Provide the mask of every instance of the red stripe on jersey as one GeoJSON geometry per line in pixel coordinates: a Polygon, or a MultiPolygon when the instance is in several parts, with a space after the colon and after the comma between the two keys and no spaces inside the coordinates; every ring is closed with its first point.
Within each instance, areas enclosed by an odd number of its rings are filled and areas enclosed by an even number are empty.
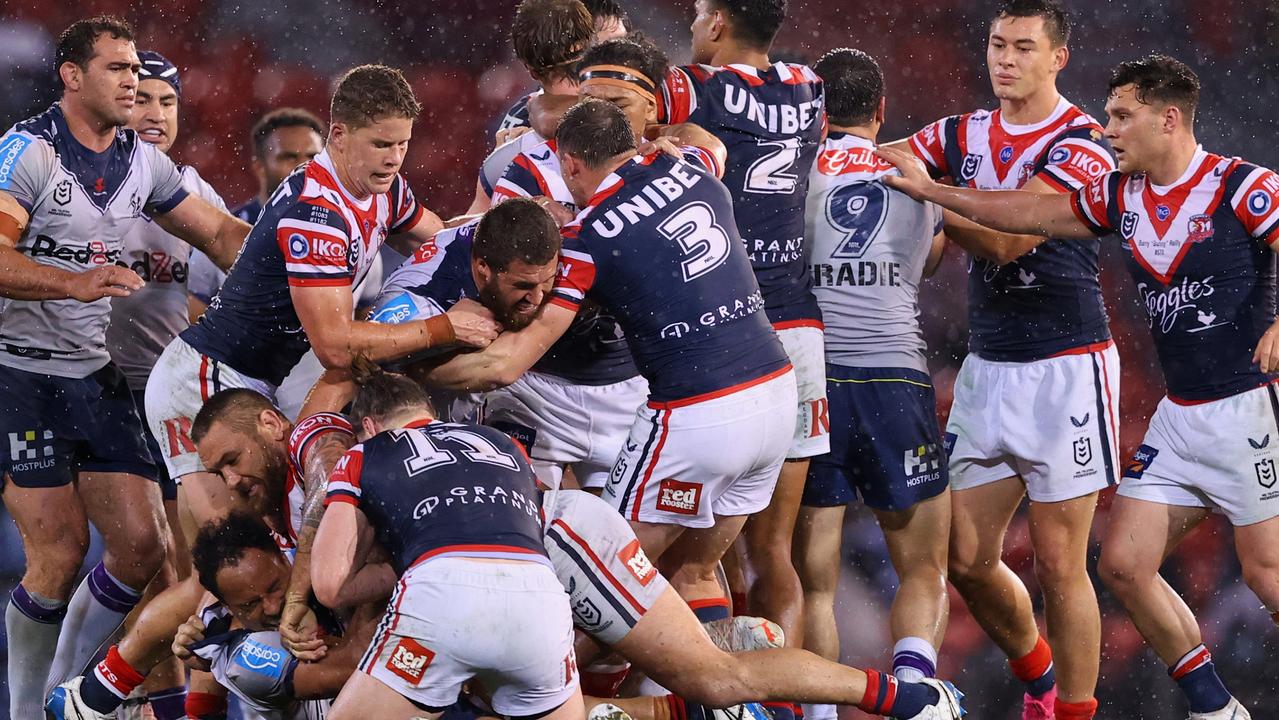
{"type": "MultiPolygon", "coordinates": [[[[1171,189],[1168,193],[1161,195],[1153,190],[1148,180],[1143,189],[1141,197],[1145,212],[1160,239],[1164,236],[1188,195],[1207,173],[1217,166],[1222,157],[1208,154],[1201,166],[1188,181],[1171,189]],[[1160,221],[1156,213],[1156,207],[1161,204],[1169,205],[1168,220],[1160,221]]],[[[1141,254],[1139,244],[1135,239],[1130,243],[1134,259],[1155,278],[1165,285],[1170,283],[1185,256],[1195,244],[1184,238],[1178,253],[1168,266],[1166,273],[1158,273],[1141,254]]],[[[1205,208],[1205,214],[1212,215],[1220,204],[1227,184],[1223,181],[1218,183],[1214,197],[1205,208]]],[[[1121,216],[1126,207],[1124,189],[1125,185],[1121,184],[1117,199],[1120,205],[1121,216]]],[[[1237,162],[1233,160],[1222,175],[1227,177],[1237,162]]],[[[1125,176],[1124,183],[1130,179],[1125,176]]]]}
{"type": "Polygon", "coordinates": [[[1107,340],[1090,344],[1069,349],[1050,355],[1049,358],[1068,356],[1089,354],[1102,351],[1113,345],[1113,340],[1107,340]]]}
{"type": "MultiPolygon", "coordinates": [[[[363,670],[368,674],[372,676],[372,668],[379,662],[386,645],[391,638],[398,624],[400,617],[399,610],[408,585],[402,578],[396,587],[395,598],[389,613],[393,616],[392,624],[387,628],[381,641],[378,645],[376,652],[369,659],[369,666],[363,670]]],[[[375,636],[374,641],[378,641],[375,636]]]]}
{"type": "Polygon", "coordinates": [[[672,68],[665,79],[660,96],[663,100],[664,107],[659,108],[658,117],[671,125],[686,122],[691,114],[693,89],[692,85],[693,81],[689,74],[678,68],[672,68]]]}
{"type": "Polygon", "coordinates": [[[1275,222],[1272,218],[1279,206],[1279,174],[1263,168],[1259,176],[1239,194],[1240,202],[1234,206],[1235,214],[1250,235],[1256,238],[1258,233],[1269,229],[1267,242],[1272,242],[1279,225],[1269,228],[1266,224],[1267,219],[1275,222]]]}
{"type": "MultiPolygon", "coordinates": [[[[1111,231],[1115,229],[1110,226],[1108,210],[1109,203],[1112,199],[1108,197],[1109,181],[1110,175],[1106,174],[1093,179],[1085,186],[1073,194],[1071,198],[1072,209],[1080,221],[1091,229],[1095,230],[1111,231]]],[[[1127,180],[1126,175],[1121,181],[1118,190],[1121,194],[1127,180]]]]}
{"type": "Polygon", "coordinates": [[[615,183],[595,193],[588,202],[587,207],[593,207],[597,206],[617,192],[624,186],[624,181],[619,177],[615,183]]]}
{"type": "Polygon", "coordinates": [[[301,278],[292,276],[288,277],[288,284],[291,286],[304,287],[349,287],[352,283],[352,278],[348,275],[317,278],[301,278]]]}
{"type": "Polygon", "coordinates": [[[1073,188],[1067,186],[1049,172],[1042,172],[1034,176],[1046,184],[1058,193],[1069,193],[1073,192],[1073,188]]]}
{"type": "Polygon", "coordinates": [[[442,546],[428,551],[419,556],[411,563],[410,568],[415,567],[429,560],[444,554],[462,554],[473,553],[481,555],[489,555],[495,553],[529,555],[536,557],[541,557],[542,553],[526,548],[501,544],[457,544],[442,546]]]}
{"type": "Polygon", "coordinates": [[[800,319],[775,323],[772,326],[774,330],[782,330],[806,327],[816,328],[822,330],[826,329],[822,321],[810,319],[800,319]]]}
{"type": "MultiPolygon", "coordinates": [[[[557,277],[552,290],[553,294],[556,290],[567,290],[570,297],[564,298],[572,302],[580,302],[571,296],[575,293],[579,293],[583,296],[591,289],[596,278],[596,270],[594,264],[589,259],[566,256],[562,252],[557,277]]],[[[565,293],[557,293],[554,297],[563,297],[565,293]]]]}
{"type": "Polygon", "coordinates": [[[665,402],[658,402],[648,401],[647,406],[652,409],[671,409],[691,405],[729,395],[772,380],[785,374],[794,368],[788,362],[784,367],[754,379],[715,391],[677,400],[665,402]]]}
{"type": "Polygon", "coordinates": [[[210,395],[208,389],[208,374],[209,358],[201,353],[201,360],[198,372],[201,398],[203,402],[207,401],[210,395]]]}
{"type": "Polygon", "coordinates": [[[607,565],[601,560],[588,543],[583,540],[563,519],[557,519],[552,522],[552,526],[561,528],[575,543],[578,547],[584,551],[601,573],[617,591],[632,607],[640,616],[644,615],[649,609],[632,596],[625,586],[610,571],[607,565]]]}
{"type": "Polygon", "coordinates": [[[670,413],[668,409],[662,420],[660,437],[654,449],[653,455],[645,470],[643,478],[638,488],[632,510],[632,520],[639,521],[639,516],[645,489],[651,479],[656,466],[659,460],[661,451],[668,436],[668,430],[670,413]]]}
{"type": "Polygon", "coordinates": [[[335,465],[330,475],[329,484],[343,482],[359,490],[362,471],[363,457],[363,450],[362,445],[357,445],[348,450],[335,465]]]}
{"type": "Polygon", "coordinates": [[[788,73],[782,76],[783,83],[790,85],[806,84],[807,80],[798,67],[790,64],[785,64],[784,66],[788,73]]]}
{"type": "MultiPolygon", "coordinates": [[[[1169,394],[1168,399],[1175,404],[1182,406],[1192,406],[1215,402],[1223,398],[1213,398],[1197,400],[1191,400],[1182,398],[1169,394]]],[[[1279,378],[1261,383],[1254,387],[1236,394],[1242,394],[1242,392],[1248,392],[1271,385],[1279,384],[1279,378]]]]}
{"type": "Polygon", "coordinates": [[[744,80],[750,87],[759,87],[764,85],[765,81],[752,73],[732,66],[725,66],[723,69],[731,72],[744,80]]]}
{"type": "Polygon", "coordinates": [[[516,164],[531,174],[534,178],[542,195],[549,197],[553,197],[552,191],[548,186],[539,168],[524,154],[522,153],[515,158],[516,164]]]}

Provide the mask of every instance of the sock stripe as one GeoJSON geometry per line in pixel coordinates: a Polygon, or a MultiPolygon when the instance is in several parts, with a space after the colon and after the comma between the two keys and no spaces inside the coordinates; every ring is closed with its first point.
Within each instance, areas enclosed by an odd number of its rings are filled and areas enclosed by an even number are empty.
{"type": "Polygon", "coordinates": [[[95,666],[93,673],[101,685],[122,701],[132,692],[132,688],[125,690],[124,685],[120,683],[119,678],[103,667],[105,661],[95,666]]]}
{"type": "Polygon", "coordinates": [[[19,584],[11,594],[11,602],[18,611],[34,622],[50,625],[55,625],[62,622],[67,612],[67,603],[58,603],[55,607],[47,607],[32,597],[23,585],[19,584]]]}
{"type": "Polygon", "coordinates": [[[111,611],[127,615],[140,600],[141,594],[122,584],[107,571],[103,563],[99,563],[91,572],[88,578],[89,589],[95,599],[102,605],[111,611]]]}
{"type": "Polygon", "coordinates": [[[1076,702],[1068,702],[1057,700],[1054,707],[1055,720],[1092,720],[1098,708],[1098,702],[1094,697],[1084,701],[1076,702]]]}
{"type": "Polygon", "coordinates": [[[925,677],[933,677],[936,672],[935,666],[928,658],[917,652],[904,650],[896,653],[893,659],[893,668],[895,673],[898,668],[911,668],[917,670],[925,675],[925,677]]]}
{"type": "Polygon", "coordinates": [[[881,705],[885,714],[891,711],[896,700],[898,684],[898,679],[891,675],[887,677],[887,681],[885,684],[885,693],[886,697],[881,705]]]}
{"type": "Polygon", "coordinates": [[[1174,680],[1179,680],[1195,670],[1211,661],[1211,655],[1205,645],[1201,644],[1182,657],[1168,672],[1174,680]]]}

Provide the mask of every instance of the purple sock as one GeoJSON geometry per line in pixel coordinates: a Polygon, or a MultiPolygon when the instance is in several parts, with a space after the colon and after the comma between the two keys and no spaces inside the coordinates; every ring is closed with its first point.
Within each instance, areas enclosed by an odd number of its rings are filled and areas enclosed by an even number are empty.
{"type": "Polygon", "coordinates": [[[156,720],[183,720],[186,716],[185,710],[186,686],[179,686],[148,694],[148,699],[156,720]]]}

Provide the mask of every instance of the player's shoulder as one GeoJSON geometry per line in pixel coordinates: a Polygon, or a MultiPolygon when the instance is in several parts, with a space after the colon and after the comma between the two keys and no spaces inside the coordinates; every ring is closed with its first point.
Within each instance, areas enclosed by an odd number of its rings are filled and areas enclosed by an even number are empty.
{"type": "Polygon", "coordinates": [[[268,201],[263,213],[272,212],[281,220],[298,221],[327,226],[346,234],[350,231],[348,218],[342,210],[343,201],[335,179],[313,160],[297,169],[284,180],[268,201]]]}

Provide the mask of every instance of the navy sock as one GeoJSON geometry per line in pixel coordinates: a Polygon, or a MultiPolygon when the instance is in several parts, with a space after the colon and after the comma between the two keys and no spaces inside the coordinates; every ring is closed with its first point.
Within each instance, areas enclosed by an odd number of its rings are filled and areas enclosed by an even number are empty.
{"type": "Polygon", "coordinates": [[[1231,697],[1217,673],[1205,646],[1200,645],[1188,653],[1171,668],[1169,673],[1177,683],[1186,697],[1191,711],[1197,713],[1205,713],[1223,709],[1230,701],[1231,697]]]}
{"type": "Polygon", "coordinates": [[[715,599],[713,600],[694,601],[689,604],[699,622],[704,623],[729,618],[730,614],[727,602],[722,599],[715,599]]]}

